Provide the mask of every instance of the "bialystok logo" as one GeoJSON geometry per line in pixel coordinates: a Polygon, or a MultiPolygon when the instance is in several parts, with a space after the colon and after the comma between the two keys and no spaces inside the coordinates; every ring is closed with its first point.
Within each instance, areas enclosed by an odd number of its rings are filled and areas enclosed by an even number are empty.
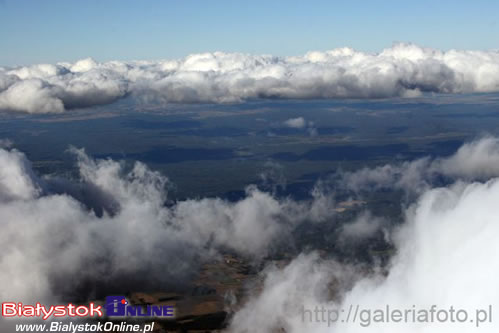
{"type": "Polygon", "coordinates": [[[127,301],[124,296],[106,296],[106,303],[105,307],[107,316],[110,317],[165,317],[174,318],[174,306],[164,305],[160,306],[150,305],[142,306],[144,305],[129,305],[127,301]]]}
{"type": "MultiPolygon", "coordinates": [[[[2,309],[1,313],[3,317],[34,318],[39,318],[46,320],[52,317],[104,317],[102,306],[94,303],[89,303],[89,305],[74,305],[70,303],[66,305],[58,305],[46,306],[39,303],[35,305],[24,305],[23,303],[5,302],[2,305],[2,309]]],[[[106,296],[105,310],[107,317],[153,317],[174,318],[174,307],[167,305],[130,305],[124,296],[106,296]]]]}
{"type": "Polygon", "coordinates": [[[90,303],[89,306],[81,305],[76,306],[70,303],[67,305],[54,305],[47,307],[39,303],[35,305],[23,305],[22,303],[6,302],[2,304],[2,316],[5,317],[33,318],[37,317],[47,321],[51,316],[56,317],[96,317],[94,316],[103,317],[101,306],[97,306],[93,303],[90,303]]]}

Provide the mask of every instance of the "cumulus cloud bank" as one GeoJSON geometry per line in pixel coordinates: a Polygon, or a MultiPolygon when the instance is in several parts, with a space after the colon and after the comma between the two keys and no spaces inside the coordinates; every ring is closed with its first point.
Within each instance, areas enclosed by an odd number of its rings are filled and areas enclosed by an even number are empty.
{"type": "Polygon", "coordinates": [[[346,172],[341,174],[340,186],[358,192],[390,188],[391,189],[399,189],[411,194],[420,194],[429,189],[437,182],[450,182],[460,179],[469,181],[478,180],[484,181],[499,176],[499,138],[487,136],[464,144],[452,155],[445,158],[433,158],[427,157],[395,164],[388,164],[374,168],[365,168],[352,172],[346,172]]]}
{"type": "Polygon", "coordinates": [[[324,52],[309,52],[303,56],[287,57],[263,56],[220,52],[191,55],[179,60],[122,62],[118,61],[99,63],[91,59],[80,60],[75,63],[44,64],[14,68],[0,68],[0,109],[33,113],[56,113],[70,109],[110,103],[126,96],[133,95],[148,100],[152,99],[166,103],[235,102],[258,98],[376,98],[417,96],[422,92],[451,93],[499,92],[499,51],[462,51],[452,50],[445,52],[424,48],[411,44],[397,44],[376,54],[363,53],[345,47],[324,52]]]}
{"type": "Polygon", "coordinates": [[[137,161],[129,171],[122,163],[111,160],[95,160],[87,156],[83,150],[71,149],[76,156],[80,177],[77,181],[50,176],[40,177],[33,172],[29,161],[24,154],[14,149],[0,149],[0,242],[3,248],[0,255],[0,298],[26,302],[44,301],[53,302],[62,299],[97,296],[103,293],[128,291],[139,284],[142,289],[179,287],[194,272],[197,264],[208,258],[214,258],[220,249],[230,250],[250,258],[258,259],[267,254],[280,241],[286,240],[293,228],[304,220],[325,218],[330,207],[324,207],[325,195],[316,193],[313,201],[297,202],[287,199],[278,199],[251,186],[246,189],[246,197],[236,202],[213,198],[181,201],[169,206],[165,204],[168,179],[137,161]]]}
{"type": "Polygon", "coordinates": [[[394,237],[398,252],[392,259],[387,276],[376,274],[366,277],[351,268],[339,267],[337,263],[320,260],[316,255],[300,256],[282,270],[267,272],[263,291],[234,316],[230,332],[249,332],[255,323],[260,324],[258,332],[271,332],[281,329],[290,332],[466,332],[474,331],[496,332],[499,326],[493,319],[497,314],[497,300],[499,296],[499,288],[495,279],[499,266],[493,255],[499,253],[497,238],[499,231],[497,202],[499,198],[499,182],[497,178],[485,183],[459,183],[449,187],[429,190],[408,210],[404,226],[394,237]],[[362,314],[362,322],[359,316],[356,322],[328,322],[314,319],[313,310],[318,306],[330,310],[344,309],[346,313],[351,305],[370,312],[371,321],[375,310],[385,309],[388,304],[392,310],[421,309],[429,310],[434,304],[440,310],[444,309],[467,310],[470,317],[464,322],[439,321],[417,322],[400,322],[368,322],[368,312],[362,314]],[[342,281],[349,280],[356,281],[353,285],[337,284],[332,287],[343,292],[339,300],[326,297],[331,281],[338,278],[342,281]],[[476,309],[488,311],[491,304],[493,312],[492,322],[483,323],[478,329],[475,321],[476,309]],[[304,309],[311,310],[312,314],[304,314],[304,309]]]}
{"type": "MultiPolygon", "coordinates": [[[[165,206],[167,178],[138,162],[130,169],[113,160],[93,160],[82,150],[73,149],[80,174],[78,181],[36,175],[25,155],[17,150],[1,148],[0,153],[0,243],[4,246],[0,256],[0,298],[26,302],[42,301],[52,302],[79,294],[85,297],[96,295],[102,290],[120,292],[139,283],[145,288],[177,284],[190,275],[198,262],[217,255],[219,249],[227,248],[249,257],[261,257],[270,251],[274,243],[286,239],[295,227],[304,220],[325,221],[334,211],[334,201],[320,181],[315,188],[310,201],[300,202],[278,198],[249,186],[245,198],[234,203],[212,198],[183,201],[165,206]]],[[[486,137],[464,145],[451,157],[415,161],[415,166],[405,165],[402,170],[422,170],[421,165],[453,178],[446,186],[434,186],[425,173],[407,179],[407,184],[419,184],[423,178],[426,184],[405,211],[403,224],[389,235],[396,250],[387,266],[366,268],[355,263],[340,263],[313,253],[300,255],[283,268],[271,267],[264,270],[262,287],[233,317],[228,330],[232,332],[332,332],[401,332],[471,332],[477,324],[469,322],[375,323],[361,329],[360,322],[336,323],[319,322],[305,318],[302,310],[323,306],[329,309],[347,309],[350,305],[373,311],[389,305],[393,309],[428,309],[434,304],[440,309],[466,309],[472,317],[476,310],[493,306],[495,319],[499,287],[496,282],[499,265],[493,256],[499,253],[498,234],[499,170],[493,164],[499,155],[499,138],[486,137]]],[[[389,221],[364,213],[340,229],[341,242],[357,242],[389,226],[389,221]]],[[[482,324],[480,332],[497,332],[498,324],[494,321],[482,324]]],[[[367,177],[378,181],[386,178],[382,176],[367,177]]],[[[397,188],[398,181],[385,186],[397,188]]]]}
{"type": "MultiPolygon", "coordinates": [[[[499,189],[499,171],[494,163],[499,147],[497,138],[488,137],[464,145],[453,155],[444,159],[427,159],[416,161],[414,166],[406,164],[391,169],[387,166],[373,170],[366,169],[357,175],[396,188],[401,185],[400,176],[389,184],[385,181],[394,169],[399,175],[412,169],[419,170],[424,166],[455,178],[451,184],[433,187],[428,178],[425,188],[405,211],[403,224],[391,234],[396,251],[387,267],[366,272],[334,261],[321,259],[315,254],[301,255],[283,269],[269,270],[263,273],[264,281],[263,290],[255,295],[233,318],[229,332],[250,332],[257,322],[259,332],[407,332],[497,332],[499,325],[496,321],[499,292],[496,276],[499,271],[499,264],[494,258],[499,252],[497,239],[499,235],[498,211],[499,189]],[[406,310],[427,311],[428,320],[416,321],[410,313],[407,321],[396,322],[387,320],[374,322],[375,311],[386,311],[387,304],[392,310],[399,310],[403,317],[406,310]],[[477,311],[489,312],[491,308],[492,318],[477,327],[477,311]],[[361,311],[355,322],[345,320],[350,306],[361,311]],[[325,313],[325,317],[314,315],[315,308],[341,312],[339,317],[325,313]],[[431,321],[429,312],[432,307],[445,311],[431,321]],[[465,310],[468,316],[463,322],[463,311],[458,321],[456,311],[465,310]],[[451,321],[451,308],[454,313],[451,321]]],[[[348,235],[368,233],[378,225],[386,222],[367,221],[367,215],[362,215],[359,219],[345,226],[343,231],[348,235]]],[[[407,184],[416,179],[415,185],[420,183],[422,176],[419,172],[415,178],[409,176],[407,184]]]]}

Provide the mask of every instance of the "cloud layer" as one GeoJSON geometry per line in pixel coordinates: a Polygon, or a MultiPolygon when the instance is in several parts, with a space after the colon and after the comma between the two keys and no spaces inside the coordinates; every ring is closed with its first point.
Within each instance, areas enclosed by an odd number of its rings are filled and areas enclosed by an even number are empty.
{"type": "Polygon", "coordinates": [[[84,59],[74,63],[44,64],[14,68],[0,68],[0,109],[33,113],[57,113],[73,108],[79,108],[110,103],[131,94],[141,99],[158,101],[163,103],[236,102],[258,98],[362,98],[410,97],[417,96],[423,92],[449,93],[498,92],[499,88],[499,51],[460,51],[452,50],[445,52],[424,48],[411,44],[398,44],[377,54],[358,52],[346,47],[324,52],[312,52],[296,57],[279,57],[217,52],[191,55],[179,60],[122,62],[118,61],[99,63],[91,59],[84,59]]]}
{"type": "MultiPolygon", "coordinates": [[[[314,253],[297,257],[284,268],[265,271],[263,288],[234,316],[229,332],[251,332],[258,322],[258,332],[284,331],[289,332],[425,332],[497,332],[499,325],[496,320],[499,295],[499,287],[495,278],[499,272],[499,263],[494,259],[499,252],[499,225],[498,221],[499,181],[499,170],[495,161],[499,154],[499,142],[497,138],[487,137],[464,145],[453,155],[447,158],[424,159],[395,166],[388,165],[377,169],[366,169],[349,175],[351,181],[357,180],[354,186],[358,189],[375,184],[384,188],[408,190],[415,187],[416,198],[404,211],[404,221],[400,228],[392,230],[391,238],[396,250],[387,267],[374,268],[370,272],[351,266],[320,258],[314,253]],[[385,311],[387,305],[393,310],[428,310],[434,305],[437,311],[446,310],[438,319],[417,322],[410,314],[408,322],[374,322],[375,310],[385,311]],[[319,309],[344,311],[336,322],[334,313],[329,324],[327,311],[323,320],[312,311],[319,309]],[[477,326],[477,310],[487,311],[492,305],[492,320],[477,326]],[[350,307],[359,307],[362,312],[355,321],[344,322],[350,307]],[[446,186],[435,186],[432,182],[436,174],[452,177],[446,186]],[[466,310],[469,317],[463,322],[457,321],[457,310],[466,310]],[[450,318],[451,306],[454,310],[453,322],[450,318]],[[304,309],[311,311],[305,314],[304,309]]],[[[360,236],[383,222],[362,214],[355,222],[344,226],[345,236],[355,235],[360,236]]]]}
{"type": "MultiPolygon", "coordinates": [[[[196,264],[218,255],[219,249],[227,249],[252,258],[264,257],[279,241],[287,241],[295,227],[304,221],[327,221],[334,213],[334,200],[320,181],[314,189],[311,200],[302,202],[279,198],[249,186],[245,197],[235,203],[213,198],[181,201],[172,205],[165,205],[168,179],[137,161],[131,168],[112,160],[93,160],[82,150],[73,149],[81,177],[75,180],[35,175],[25,154],[13,149],[1,148],[0,155],[0,242],[4,247],[0,255],[0,298],[26,302],[42,301],[51,302],[78,296],[91,297],[102,291],[121,292],[139,284],[142,288],[174,285],[178,287],[196,268],[196,264]]],[[[359,189],[374,181],[390,189],[417,187],[416,197],[404,211],[404,223],[387,234],[396,250],[388,266],[372,267],[320,258],[317,254],[301,254],[283,268],[269,267],[263,271],[263,286],[234,316],[228,330],[232,332],[272,332],[283,329],[287,332],[359,332],[472,332],[476,323],[433,322],[417,324],[409,323],[374,324],[360,329],[360,323],[335,323],[329,328],[326,323],[303,320],[301,309],[322,306],[333,309],[359,305],[362,309],[375,310],[388,304],[393,309],[430,308],[433,304],[442,309],[465,309],[473,316],[476,310],[493,306],[495,319],[499,287],[496,282],[499,265],[494,258],[499,252],[498,234],[499,170],[495,165],[499,152],[499,138],[486,137],[463,145],[454,155],[446,158],[423,159],[397,166],[381,167],[393,171],[389,176],[374,169],[366,169],[357,174],[359,189]],[[450,177],[446,186],[433,186],[435,174],[450,177]]],[[[389,228],[387,217],[380,218],[365,212],[340,228],[340,239],[331,240],[355,243],[382,229],[389,228]]],[[[497,322],[482,324],[481,332],[497,332],[497,322]]]]}
{"type": "Polygon", "coordinates": [[[408,161],[397,164],[388,164],[374,168],[365,168],[352,172],[345,172],[341,174],[339,186],[357,192],[369,191],[383,189],[393,189],[402,190],[409,194],[420,194],[432,187],[437,183],[443,184],[452,182],[459,179],[467,181],[486,180],[499,176],[499,138],[487,136],[464,144],[451,156],[444,158],[439,157],[435,158],[425,157],[412,161],[408,161]]]}
{"type": "Polygon", "coordinates": [[[168,179],[137,161],[129,171],[122,163],[111,160],[95,160],[87,156],[83,150],[74,149],[80,176],[77,181],[62,178],[36,176],[29,161],[24,154],[14,149],[0,149],[0,241],[3,247],[0,256],[0,299],[27,302],[41,301],[52,302],[62,299],[95,297],[103,292],[124,292],[138,286],[143,289],[160,288],[181,288],[200,263],[209,258],[215,258],[220,249],[233,251],[243,256],[258,260],[267,254],[282,241],[286,241],[294,227],[305,220],[322,220],[331,214],[330,203],[323,193],[316,192],[313,200],[302,202],[276,198],[251,186],[246,189],[246,197],[234,203],[216,198],[183,201],[166,206],[168,179]]]}
{"type": "Polygon", "coordinates": [[[267,271],[263,290],[235,314],[230,332],[250,332],[258,322],[258,332],[273,332],[282,329],[288,332],[408,332],[496,332],[499,326],[496,321],[499,290],[496,279],[499,268],[495,255],[499,253],[499,245],[497,241],[499,230],[497,202],[499,198],[499,180],[495,179],[484,183],[459,183],[448,187],[429,190],[408,210],[404,227],[394,235],[397,253],[392,259],[387,275],[382,274],[366,275],[350,267],[322,260],[315,255],[300,256],[283,269],[267,271]],[[465,322],[458,322],[454,313],[454,321],[413,322],[410,315],[408,322],[373,322],[374,310],[384,310],[388,304],[392,310],[429,310],[433,305],[439,310],[445,309],[449,319],[451,306],[457,311],[466,310],[469,316],[465,322]],[[303,308],[313,311],[316,306],[331,310],[345,309],[340,321],[328,323],[327,312],[325,321],[313,319],[313,314],[303,315],[303,308]],[[489,310],[492,304],[492,322],[482,323],[480,327],[476,327],[476,310],[489,310]],[[359,306],[363,313],[355,322],[343,322],[350,306],[359,306]],[[341,297],[333,299],[327,297],[332,282],[338,280],[343,283],[332,284],[336,291],[341,291],[341,297]],[[353,287],[344,281],[353,281],[353,287]]]}

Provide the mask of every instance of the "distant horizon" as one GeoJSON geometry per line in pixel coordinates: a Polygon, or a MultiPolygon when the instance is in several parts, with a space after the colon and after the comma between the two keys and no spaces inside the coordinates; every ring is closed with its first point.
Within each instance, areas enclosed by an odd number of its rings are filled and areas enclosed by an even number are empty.
{"type": "Polygon", "coordinates": [[[52,62],[38,62],[8,65],[0,63],[0,68],[14,68],[25,67],[48,64],[52,65],[63,64],[73,64],[80,61],[91,60],[99,63],[120,62],[124,63],[147,62],[157,62],[182,60],[191,56],[207,54],[215,54],[219,53],[228,54],[239,54],[249,56],[270,56],[284,59],[286,58],[301,57],[314,52],[325,53],[337,50],[346,49],[350,49],[357,53],[362,53],[375,56],[380,55],[383,51],[388,50],[399,45],[412,45],[424,49],[445,53],[451,51],[465,52],[469,51],[488,52],[495,52],[499,53],[499,48],[479,49],[452,48],[444,49],[422,45],[408,41],[395,41],[390,44],[377,50],[364,50],[348,46],[348,45],[331,48],[321,49],[313,49],[297,54],[278,54],[249,52],[229,51],[218,50],[194,52],[175,57],[167,57],[169,56],[154,58],[129,58],[125,57],[121,58],[119,56],[115,58],[103,59],[92,56],[84,56],[71,59],[64,59],[52,62]]]}
{"type": "Polygon", "coordinates": [[[0,56],[0,66],[18,66],[45,63],[72,62],[90,57],[99,61],[119,61],[177,59],[193,54],[219,51],[229,53],[258,54],[268,54],[276,56],[298,56],[310,51],[324,51],[344,47],[348,47],[361,52],[376,53],[398,42],[411,43],[424,47],[441,50],[495,50],[499,48],[499,19],[496,14],[499,10],[499,3],[487,0],[473,3],[462,1],[443,1],[435,3],[426,0],[415,3],[400,3],[393,0],[362,2],[323,1],[319,0],[307,4],[291,1],[266,2],[259,0],[241,5],[224,0],[208,3],[201,3],[193,1],[141,2],[112,0],[104,2],[88,0],[83,6],[80,2],[55,0],[48,2],[30,0],[10,1],[0,1],[0,38],[4,51],[0,56]]]}

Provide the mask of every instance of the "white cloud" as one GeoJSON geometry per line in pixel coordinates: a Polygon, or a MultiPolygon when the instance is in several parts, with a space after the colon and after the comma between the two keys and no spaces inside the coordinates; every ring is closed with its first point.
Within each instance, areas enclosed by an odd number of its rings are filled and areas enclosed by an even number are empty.
{"type": "Polygon", "coordinates": [[[51,176],[40,178],[36,176],[24,154],[16,150],[0,149],[0,242],[2,249],[0,256],[0,298],[26,302],[42,301],[53,302],[62,297],[85,296],[92,297],[103,292],[123,292],[140,284],[141,289],[170,287],[181,288],[195,270],[199,262],[214,256],[220,248],[230,249],[249,258],[259,259],[267,254],[282,241],[287,241],[295,226],[305,220],[326,218],[328,212],[315,209],[315,200],[308,202],[297,202],[287,199],[278,199],[251,186],[247,188],[246,197],[234,203],[216,198],[181,201],[172,206],[165,206],[167,178],[138,162],[128,172],[124,164],[111,160],[95,160],[87,156],[83,150],[71,149],[77,158],[80,180],[72,181],[51,176]]]}
{"type": "Polygon", "coordinates": [[[423,48],[410,44],[398,44],[377,54],[364,53],[345,48],[322,52],[310,52],[300,57],[279,57],[217,52],[191,55],[177,60],[124,62],[116,61],[100,63],[90,59],[84,59],[73,63],[46,64],[15,68],[0,68],[0,109],[37,113],[61,112],[68,109],[110,103],[126,96],[133,95],[141,99],[183,103],[204,102],[226,103],[264,97],[279,98],[357,98],[412,97],[426,91],[445,93],[499,92],[499,53],[495,51],[441,51],[423,48]]]}
{"type": "MultiPolygon", "coordinates": [[[[320,260],[316,255],[300,256],[283,269],[263,272],[264,286],[235,316],[229,328],[230,332],[246,332],[258,328],[258,332],[272,332],[283,328],[287,332],[374,332],[378,333],[401,332],[497,332],[499,325],[494,319],[498,314],[499,286],[495,278],[499,272],[499,263],[494,258],[499,252],[499,224],[497,218],[499,211],[499,173],[491,162],[496,161],[499,144],[497,138],[487,137],[463,145],[455,154],[447,158],[423,159],[412,163],[405,163],[397,167],[387,166],[372,170],[364,169],[359,175],[365,180],[388,186],[403,182],[406,186],[426,183],[420,189],[419,196],[404,212],[404,223],[391,236],[396,250],[388,265],[380,270],[367,271],[325,260],[320,260]],[[408,317],[408,322],[373,323],[374,310],[386,310],[387,305],[393,310],[424,310],[429,312],[432,306],[450,316],[451,305],[454,310],[454,321],[441,321],[412,322],[412,313],[408,317]],[[313,312],[317,305],[320,309],[345,311],[339,321],[330,323],[317,321],[313,312]],[[433,187],[431,179],[426,177],[425,169],[454,177],[454,182],[444,187],[433,187]],[[363,319],[348,323],[342,322],[351,305],[363,311],[363,319]],[[477,310],[488,311],[492,305],[492,322],[481,323],[480,328],[476,327],[477,310]],[[456,311],[465,309],[470,317],[464,322],[457,322],[456,311]],[[339,281],[352,281],[352,285],[335,282],[339,281]],[[362,328],[368,321],[370,315],[371,325],[362,328]],[[304,315],[303,308],[312,311],[304,315]],[[333,297],[328,296],[331,291],[337,296],[333,297]]],[[[386,223],[364,214],[354,221],[343,226],[342,233],[345,237],[361,237],[370,235],[386,223]]]]}
{"type": "Polygon", "coordinates": [[[0,148],[0,165],[2,166],[0,169],[0,200],[5,201],[9,201],[19,199],[31,199],[37,196],[41,191],[37,178],[32,171],[30,162],[26,159],[24,155],[16,150],[8,151],[0,148]]]}
{"type": "Polygon", "coordinates": [[[295,118],[290,118],[283,122],[283,125],[290,128],[299,129],[305,129],[309,136],[314,137],[318,135],[318,132],[313,121],[308,121],[303,117],[299,117],[295,118]]]}
{"type": "Polygon", "coordinates": [[[0,148],[8,148],[12,147],[13,143],[10,139],[0,139],[0,148]]]}
{"type": "MultiPolygon", "coordinates": [[[[40,301],[55,302],[58,298],[114,289],[121,292],[129,286],[155,287],[184,282],[199,261],[216,255],[218,247],[229,248],[249,257],[262,257],[277,241],[285,239],[297,224],[304,220],[323,221],[334,212],[334,202],[322,183],[317,183],[310,202],[297,202],[287,199],[278,199],[253,187],[248,187],[246,197],[236,202],[229,202],[219,199],[186,200],[169,207],[165,206],[167,178],[137,162],[129,172],[122,163],[109,160],[92,160],[81,150],[75,150],[80,176],[77,182],[50,177],[37,177],[23,154],[15,150],[0,149],[0,243],[3,247],[0,257],[0,298],[26,302],[40,301]]],[[[322,305],[332,309],[358,305],[365,309],[378,309],[388,304],[394,309],[428,308],[434,304],[441,308],[463,308],[473,315],[476,308],[485,309],[491,304],[496,308],[499,290],[496,280],[499,264],[494,258],[499,252],[497,216],[499,193],[499,174],[488,163],[495,160],[499,140],[487,137],[461,146],[457,153],[447,158],[420,160],[399,170],[401,174],[413,169],[416,176],[400,175],[396,182],[407,176],[407,184],[417,184],[427,175],[417,170],[427,167],[454,177],[455,183],[435,189],[427,177],[419,196],[405,212],[403,225],[392,234],[396,251],[385,271],[368,271],[363,267],[321,259],[315,254],[302,254],[283,269],[269,268],[263,272],[264,282],[262,292],[251,298],[234,316],[229,331],[236,332],[254,331],[267,332],[282,328],[289,332],[357,332],[361,329],[370,332],[467,332],[474,331],[474,323],[375,324],[360,329],[359,323],[348,324],[338,323],[331,327],[324,323],[312,323],[302,320],[301,309],[322,305]],[[447,165],[471,158],[475,161],[456,169],[447,165]]],[[[339,231],[349,240],[368,237],[387,224],[365,213],[339,231]]],[[[392,169],[385,167],[368,179],[385,182],[392,169]]],[[[482,324],[481,332],[497,332],[497,322],[482,324]]]]}
{"type": "Polygon", "coordinates": [[[444,177],[449,181],[458,179],[469,180],[485,180],[499,176],[499,139],[494,137],[486,136],[462,145],[457,152],[447,158],[433,158],[427,157],[408,162],[404,162],[397,164],[389,164],[373,168],[365,168],[352,172],[344,172],[341,176],[341,186],[357,192],[365,190],[387,188],[401,189],[409,193],[419,194],[429,189],[438,177],[444,177]]]}
{"type": "Polygon", "coordinates": [[[341,227],[340,239],[347,242],[354,242],[365,239],[371,237],[381,228],[383,224],[383,220],[381,218],[373,217],[369,212],[365,212],[360,215],[353,221],[345,224],[341,227]]]}
{"type": "MultiPolygon", "coordinates": [[[[333,281],[338,288],[348,288],[360,274],[355,268],[333,262],[325,262],[319,259],[316,253],[307,255],[303,254],[294,259],[291,263],[282,269],[270,266],[261,274],[265,277],[261,294],[257,297],[251,298],[234,316],[227,331],[232,333],[253,332],[260,332],[264,333],[271,332],[317,332],[311,327],[302,322],[300,312],[303,307],[311,307],[321,301],[326,301],[330,293],[327,286],[333,281]]],[[[316,325],[315,329],[320,328],[321,325],[316,325]]]]}
{"type": "MultiPolygon", "coordinates": [[[[428,307],[434,304],[441,308],[453,306],[458,309],[466,309],[475,316],[475,309],[487,309],[489,305],[497,306],[499,288],[493,276],[499,271],[499,266],[494,260],[490,260],[491,253],[499,253],[499,247],[495,239],[499,231],[497,220],[497,201],[499,197],[499,182],[495,179],[486,183],[458,184],[450,187],[431,190],[425,193],[418,202],[408,213],[406,224],[396,239],[398,250],[387,278],[380,284],[373,281],[364,281],[346,295],[345,304],[361,304],[366,307],[378,307],[381,301],[396,308],[410,308],[414,305],[428,307]]],[[[442,323],[434,322],[417,327],[413,325],[404,326],[404,332],[468,332],[476,330],[474,323],[442,323]]],[[[401,330],[395,325],[387,325],[371,328],[371,332],[397,332],[401,330]]],[[[497,322],[480,327],[480,332],[497,332],[497,322]]],[[[346,332],[356,331],[352,326],[346,332]]]]}
{"type": "Polygon", "coordinates": [[[291,128],[296,128],[301,129],[305,127],[306,127],[307,123],[303,117],[299,117],[295,118],[291,118],[285,121],[284,120],[284,125],[291,128]]]}
{"type": "Polygon", "coordinates": [[[244,332],[256,329],[260,332],[271,332],[281,328],[288,332],[402,332],[496,332],[499,327],[496,321],[499,292],[496,276],[499,272],[499,263],[494,259],[499,250],[497,239],[499,232],[498,214],[499,180],[495,179],[485,183],[460,183],[444,188],[437,188],[425,192],[413,206],[407,210],[405,225],[395,234],[396,254],[392,259],[387,275],[383,274],[366,275],[360,270],[354,270],[350,267],[343,267],[334,262],[318,260],[316,256],[298,257],[282,270],[275,270],[264,273],[265,281],[263,290],[249,301],[234,317],[230,332],[244,332]],[[393,310],[429,310],[434,305],[439,310],[454,308],[454,313],[462,309],[468,311],[469,319],[476,320],[476,310],[488,310],[492,304],[492,322],[481,323],[480,329],[476,327],[476,322],[439,321],[414,323],[410,314],[408,322],[372,323],[365,328],[369,309],[371,321],[375,310],[385,310],[387,305],[393,310]],[[350,306],[359,306],[360,311],[364,311],[362,319],[348,323],[339,321],[328,326],[327,317],[325,322],[315,321],[312,313],[303,315],[304,308],[313,312],[316,306],[331,310],[344,309],[344,320],[350,306]],[[354,285],[331,283],[343,275],[352,280],[354,285]],[[342,296],[335,299],[327,297],[332,288],[342,296]]]}
{"type": "Polygon", "coordinates": [[[439,160],[435,167],[444,173],[455,177],[459,177],[469,179],[486,179],[497,176],[499,175],[499,139],[494,137],[484,137],[484,138],[465,144],[452,156],[450,158],[439,160]]]}

